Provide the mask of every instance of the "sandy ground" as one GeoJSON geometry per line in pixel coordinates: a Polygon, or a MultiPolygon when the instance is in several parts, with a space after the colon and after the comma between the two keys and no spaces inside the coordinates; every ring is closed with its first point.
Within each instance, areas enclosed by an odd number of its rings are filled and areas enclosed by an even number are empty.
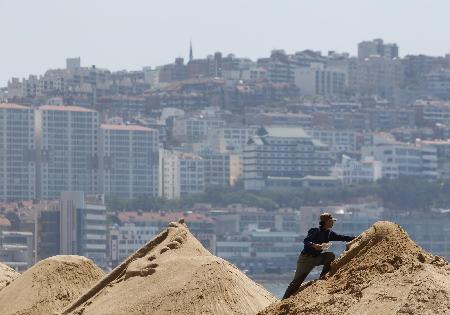
{"type": "Polygon", "coordinates": [[[275,297],[253,281],[231,264],[209,253],[195,238],[189,231],[184,223],[170,223],[168,228],[120,265],[88,292],[66,308],[65,313],[89,315],[114,314],[215,314],[219,315],[248,314],[255,314],[277,300],[275,297]]]}
{"type": "Polygon", "coordinates": [[[19,277],[20,274],[8,266],[4,264],[0,263],[0,291],[7,286],[18,277],[19,277]]]}
{"type": "Polygon", "coordinates": [[[90,260],[80,256],[55,256],[41,261],[26,271],[0,292],[0,314],[5,315],[13,314],[17,315],[34,314],[44,314],[49,315],[59,311],[77,297],[98,281],[105,274],[90,260]]]}
{"type": "Polygon", "coordinates": [[[349,250],[345,251],[333,266],[329,276],[322,280],[313,281],[310,285],[303,285],[297,294],[286,300],[275,303],[263,311],[258,315],[317,314],[357,314],[361,315],[368,314],[380,315],[387,314],[450,314],[450,265],[443,258],[431,255],[415,244],[401,227],[390,222],[378,222],[352,242],[349,250]]]}

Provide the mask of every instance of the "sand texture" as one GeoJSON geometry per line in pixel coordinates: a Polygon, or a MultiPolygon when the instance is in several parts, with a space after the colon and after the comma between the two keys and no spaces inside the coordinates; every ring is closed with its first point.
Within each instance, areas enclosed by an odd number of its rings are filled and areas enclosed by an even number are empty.
{"type": "Polygon", "coordinates": [[[65,314],[95,315],[108,314],[182,314],[186,315],[213,314],[217,315],[254,314],[276,301],[275,297],[253,281],[228,262],[213,255],[207,251],[189,231],[183,221],[170,223],[168,228],[149,242],[115,269],[83,296],[66,308],[65,314]]]}
{"type": "Polygon", "coordinates": [[[326,279],[314,281],[302,286],[297,294],[286,300],[275,303],[259,313],[260,315],[315,314],[332,314],[336,315],[347,314],[372,314],[376,315],[391,314],[450,314],[450,265],[442,258],[429,254],[414,243],[400,226],[390,222],[377,222],[352,242],[349,249],[345,251],[332,267],[332,270],[326,279]]]}
{"type": "Polygon", "coordinates": [[[50,315],[60,311],[74,299],[83,293],[98,281],[104,275],[102,270],[97,267],[91,260],[80,256],[65,256],[61,255],[48,258],[39,262],[21,275],[14,281],[0,292],[0,314],[5,315],[13,314],[17,315],[34,314],[41,314],[50,315]]]}
{"type": "Polygon", "coordinates": [[[7,286],[20,275],[20,274],[13,269],[8,266],[4,264],[0,263],[0,291],[7,286]]]}

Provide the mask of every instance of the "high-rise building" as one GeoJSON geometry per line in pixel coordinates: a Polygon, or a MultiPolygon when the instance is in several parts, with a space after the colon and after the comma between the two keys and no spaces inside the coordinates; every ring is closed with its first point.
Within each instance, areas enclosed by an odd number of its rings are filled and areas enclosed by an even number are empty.
{"type": "Polygon", "coordinates": [[[131,198],[141,195],[147,195],[158,196],[159,170],[159,156],[158,152],[159,142],[159,136],[157,130],[135,125],[126,125],[102,124],[100,130],[99,144],[100,156],[100,190],[108,197],[116,196],[120,197],[131,198]]]}
{"type": "Polygon", "coordinates": [[[171,199],[178,198],[182,195],[194,193],[203,193],[205,190],[205,163],[204,159],[197,155],[192,153],[188,153],[164,150],[162,154],[161,171],[161,194],[164,198],[171,199]]]}
{"type": "Polygon", "coordinates": [[[76,57],[78,58],[67,58],[66,61],[66,69],[68,70],[72,70],[77,69],[81,67],[81,61],[80,57],[76,57]]]}
{"type": "Polygon", "coordinates": [[[97,136],[99,124],[99,116],[97,111],[75,106],[62,106],[46,105],[40,107],[36,112],[36,126],[38,154],[37,191],[38,197],[44,199],[59,198],[62,191],[81,191],[91,194],[97,193],[98,185],[98,165],[97,136]]]}
{"type": "Polygon", "coordinates": [[[390,59],[394,58],[398,58],[399,54],[399,49],[396,43],[386,43],[386,45],[382,39],[375,39],[372,41],[363,41],[358,44],[358,56],[361,60],[371,56],[376,55],[382,56],[390,59]]]}
{"type": "Polygon", "coordinates": [[[31,108],[14,104],[0,104],[0,201],[27,200],[35,198],[35,176],[36,164],[34,112],[31,108]]]}
{"type": "Polygon", "coordinates": [[[87,196],[82,192],[62,192],[61,196],[60,217],[60,254],[68,255],[73,254],[81,255],[90,258],[99,266],[105,267],[107,262],[107,241],[106,237],[107,221],[106,207],[104,203],[103,195],[97,195],[87,196]]]}

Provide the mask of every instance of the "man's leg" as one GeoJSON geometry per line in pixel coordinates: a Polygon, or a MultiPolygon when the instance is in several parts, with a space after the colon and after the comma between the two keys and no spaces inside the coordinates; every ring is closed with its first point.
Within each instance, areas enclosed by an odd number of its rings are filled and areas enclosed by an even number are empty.
{"type": "Polygon", "coordinates": [[[288,286],[284,295],[282,299],[286,299],[295,293],[300,287],[303,282],[311,271],[317,264],[317,257],[313,257],[304,255],[300,255],[297,262],[297,266],[294,278],[288,286]]]}
{"type": "Polygon", "coordinates": [[[335,258],[335,254],[332,252],[325,252],[321,254],[322,261],[321,264],[323,264],[323,268],[321,274],[320,273],[320,278],[322,278],[330,271],[331,265],[335,258]]]}

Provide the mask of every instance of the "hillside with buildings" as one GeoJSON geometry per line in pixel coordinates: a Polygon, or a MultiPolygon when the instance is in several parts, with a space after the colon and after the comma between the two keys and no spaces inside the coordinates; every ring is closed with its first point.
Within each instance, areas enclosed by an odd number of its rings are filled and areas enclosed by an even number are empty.
{"type": "MultiPolygon", "coordinates": [[[[204,58],[195,56],[191,45],[188,58],[176,58],[173,63],[130,71],[114,71],[95,66],[84,66],[79,58],[68,58],[64,69],[48,69],[43,74],[11,79],[0,91],[0,262],[22,273],[42,260],[55,255],[81,255],[93,260],[102,270],[109,271],[162,231],[168,223],[184,216],[193,235],[213,254],[228,260],[250,276],[271,275],[285,277],[293,271],[305,232],[317,224],[319,213],[327,211],[340,218],[335,227],[345,234],[359,234],[379,220],[386,219],[401,224],[415,242],[431,253],[450,258],[450,198],[450,117],[449,56],[401,55],[397,44],[377,39],[358,43],[358,54],[304,50],[291,53],[277,49],[255,60],[218,52],[204,58]]],[[[337,245],[333,250],[338,254],[344,249],[337,245]]]]}

